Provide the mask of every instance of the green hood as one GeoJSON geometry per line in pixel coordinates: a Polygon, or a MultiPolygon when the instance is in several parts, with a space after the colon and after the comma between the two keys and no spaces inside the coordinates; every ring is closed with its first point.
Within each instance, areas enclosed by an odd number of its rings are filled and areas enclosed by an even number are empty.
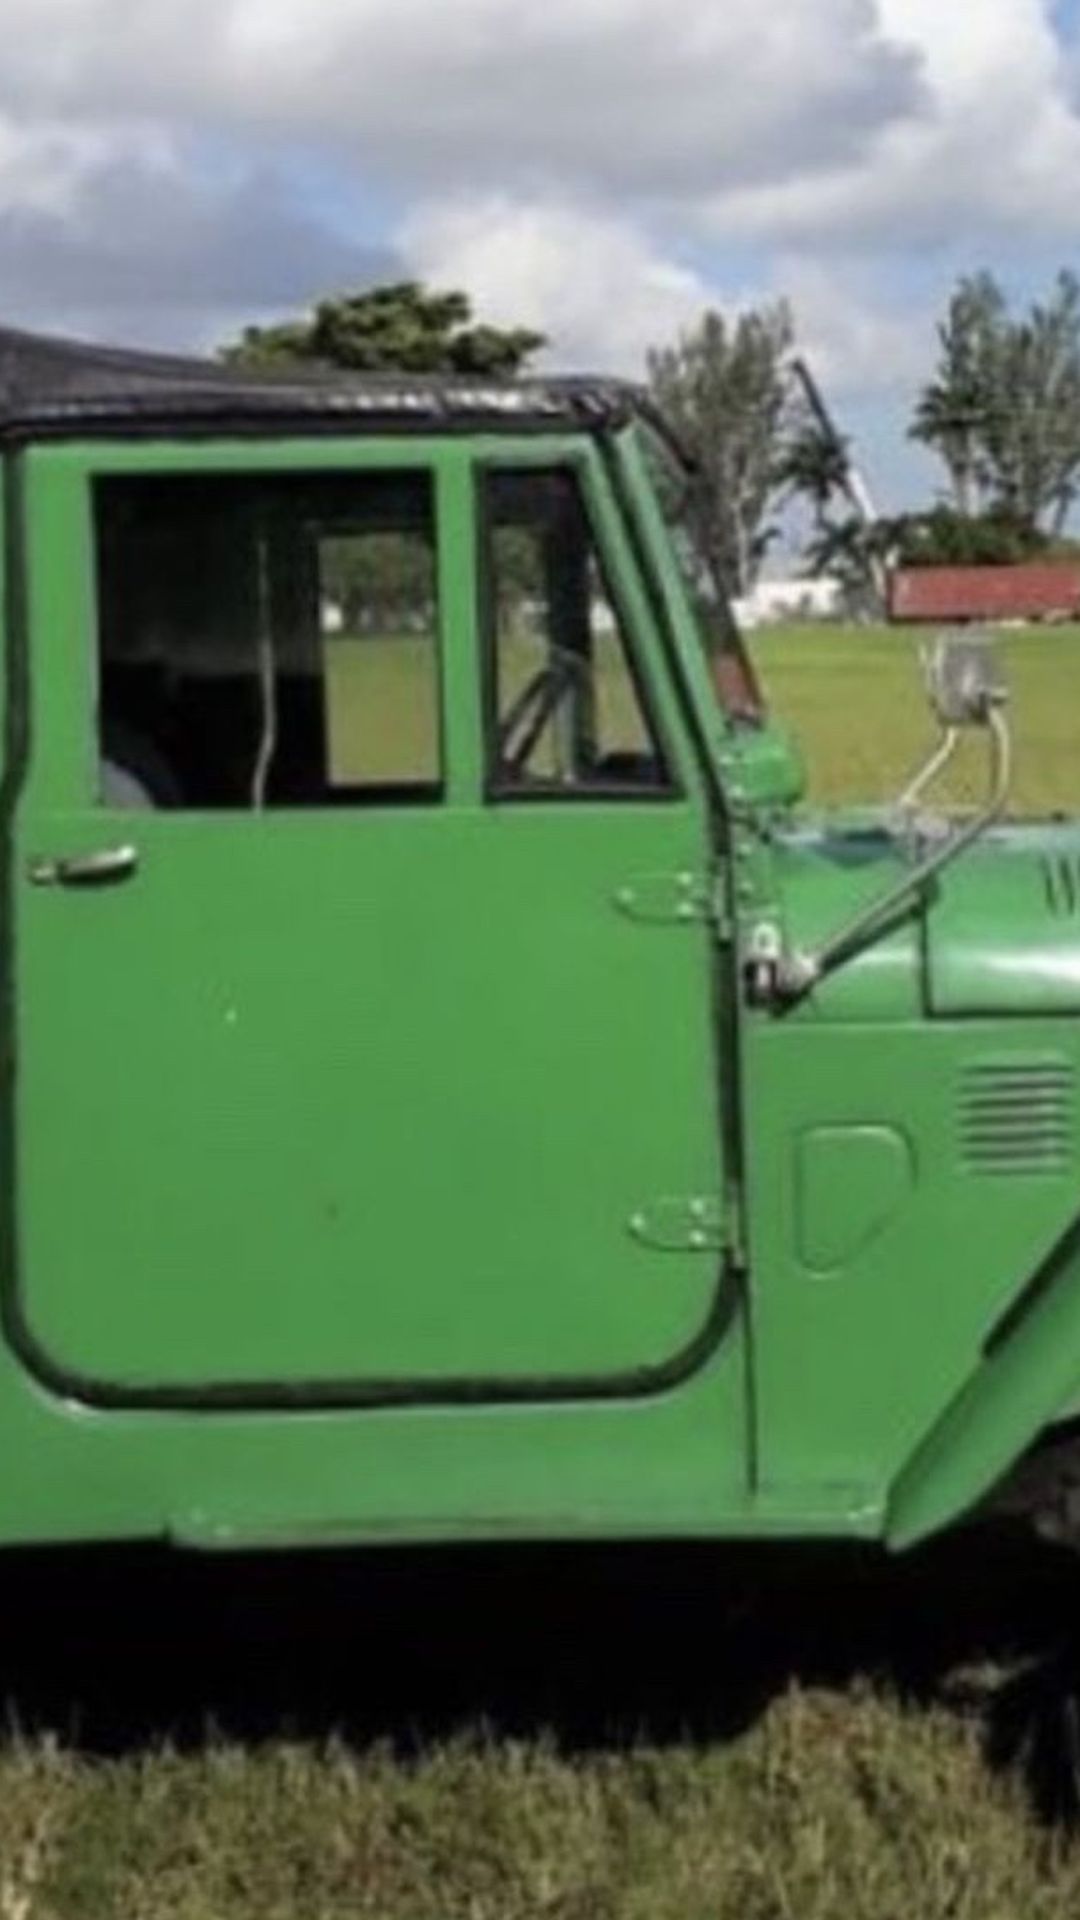
{"type": "Polygon", "coordinates": [[[1080,1013],[1080,835],[1073,826],[1005,828],[992,834],[944,874],[926,919],[926,989],[929,1012],[941,1015],[1080,1013]]]}
{"type": "MultiPolygon", "coordinates": [[[[1080,829],[1049,824],[1002,828],[992,831],[931,883],[922,912],[912,908],[819,986],[796,1016],[810,1020],[888,1020],[918,1017],[1080,1013],[1080,829]]],[[[904,860],[895,838],[879,819],[832,823],[828,829],[785,834],[777,846],[779,886],[786,941],[791,950],[810,951],[860,909],[885,896],[903,872],[904,860]]]]}

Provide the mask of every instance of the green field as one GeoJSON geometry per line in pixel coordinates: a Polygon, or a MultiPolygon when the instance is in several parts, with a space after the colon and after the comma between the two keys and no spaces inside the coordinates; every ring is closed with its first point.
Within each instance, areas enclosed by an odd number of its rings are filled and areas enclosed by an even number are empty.
{"type": "MultiPolygon", "coordinates": [[[[771,628],[755,637],[752,646],[773,712],[796,734],[807,760],[811,801],[826,805],[847,800],[883,801],[896,797],[935,737],[923,688],[919,634],[900,629],[817,626],[771,628]]],[[[346,782],[436,776],[439,734],[430,648],[414,638],[356,641],[337,640],[329,652],[328,711],[333,778],[346,782]]],[[[1016,747],[1015,812],[1080,811],[1080,627],[1012,631],[1000,643],[1008,686],[1016,747]]],[[[602,717],[607,703],[609,745],[635,746],[639,738],[615,654],[602,654],[598,682],[602,717]]],[[[983,792],[983,742],[973,739],[964,745],[946,794],[968,802],[983,792]]],[[[508,701],[540,664],[543,656],[523,643],[513,656],[504,698],[508,701]]]]}
{"type": "MultiPolygon", "coordinates": [[[[440,733],[434,654],[429,640],[409,635],[362,638],[344,634],[327,647],[326,708],[330,777],[334,785],[438,780],[440,733]]],[[[597,738],[604,751],[639,751],[646,743],[621,652],[613,636],[599,635],[593,656],[597,738]]],[[[549,662],[548,652],[535,635],[519,632],[500,648],[499,712],[505,715],[517,697],[549,662]]],[[[529,761],[533,773],[552,772],[552,730],[548,728],[529,761]]]]}
{"type": "MultiPolygon", "coordinates": [[[[1080,1913],[1080,1842],[1036,1812],[1035,1787],[1067,1791],[1077,1756],[1076,1665],[1044,1667],[1071,1647],[1080,1623],[1075,1571],[1020,1543],[996,1558],[967,1543],[890,1574],[841,1562],[823,1589],[797,1559],[733,1581],[722,1554],[690,1572],[674,1549],[613,1572],[598,1604],[572,1557],[532,1560],[504,1599],[478,1573],[471,1597],[442,1591],[438,1562],[426,1561],[408,1608],[369,1605],[362,1571],[327,1621],[318,1586],[299,1625],[285,1606],[279,1578],[215,1568],[202,1624],[177,1598],[179,1625],[163,1624],[144,1588],[117,1575],[104,1652],[83,1609],[77,1567],[56,1575],[43,1628],[46,1713],[27,1705],[22,1623],[7,1616],[0,1644],[12,1726],[0,1752],[0,1920],[697,1920],[1076,1920],[1080,1913]],[[226,1732],[195,1729],[173,1694],[159,1712],[142,1704],[170,1687],[178,1638],[211,1722],[223,1697],[226,1732]],[[528,1710],[497,1700],[509,1646],[527,1680],[528,1710]],[[70,1705],[57,1704],[48,1631],[69,1654],[70,1705]],[[238,1685],[253,1732],[230,1726],[238,1685]],[[440,1715],[416,1704],[450,1691],[452,1707],[440,1715]],[[100,1702],[88,1721],[81,1703],[89,1687],[100,1702]]],[[[894,795],[931,739],[913,639],[900,633],[811,629],[772,630],[754,648],[776,710],[802,738],[817,801],[894,795]]],[[[1080,809],[1080,630],[1010,635],[1005,647],[1018,743],[1017,810],[1080,809]]],[[[379,667],[371,650],[341,663],[342,767],[348,777],[367,699],[378,687],[408,705],[418,666],[403,650],[379,667]]],[[[430,714],[407,751],[425,752],[430,714]]]]}
{"type": "MultiPolygon", "coordinates": [[[[755,637],[752,648],[774,713],[796,732],[807,759],[811,799],[824,805],[847,800],[883,801],[896,796],[931,743],[934,733],[922,687],[920,656],[923,637],[907,629],[807,627],[772,628],[755,637]]],[[[999,643],[1010,694],[1011,721],[1017,745],[1012,811],[1025,814],[1080,810],[1080,627],[1010,631],[999,643]]],[[[943,792],[968,801],[983,792],[983,745],[973,739],[964,745],[957,772],[943,792]]]]}

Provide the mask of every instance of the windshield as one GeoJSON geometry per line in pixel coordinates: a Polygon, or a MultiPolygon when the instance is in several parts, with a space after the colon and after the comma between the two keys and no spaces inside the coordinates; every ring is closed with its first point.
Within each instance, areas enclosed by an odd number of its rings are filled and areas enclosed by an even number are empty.
{"type": "Polygon", "coordinates": [[[765,717],[765,702],[759,681],[707,539],[707,518],[698,471],[672,431],[654,414],[643,421],[646,456],[687,597],[696,616],[696,626],[718,702],[729,720],[746,725],[760,725],[765,717]]]}

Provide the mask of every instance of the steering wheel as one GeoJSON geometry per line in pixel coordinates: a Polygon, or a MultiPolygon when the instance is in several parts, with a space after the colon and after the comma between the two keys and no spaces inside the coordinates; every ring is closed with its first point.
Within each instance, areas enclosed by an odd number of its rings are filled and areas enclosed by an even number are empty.
{"type": "Polygon", "coordinates": [[[588,682],[589,670],[587,663],[579,656],[562,649],[552,649],[547,662],[529,679],[500,721],[497,742],[500,768],[505,772],[520,778],[546,726],[569,692],[588,682]]]}

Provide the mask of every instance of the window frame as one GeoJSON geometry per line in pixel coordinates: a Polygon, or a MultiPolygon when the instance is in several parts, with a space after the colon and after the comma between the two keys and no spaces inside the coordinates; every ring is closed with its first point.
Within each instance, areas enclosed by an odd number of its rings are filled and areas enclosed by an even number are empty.
{"type": "Polygon", "coordinates": [[[554,805],[574,807],[595,802],[639,805],[666,804],[687,798],[673,743],[648,678],[636,615],[629,606],[594,499],[591,461],[585,449],[568,450],[564,442],[546,452],[540,445],[528,451],[486,452],[473,462],[472,483],[481,700],[483,767],[482,792],[485,805],[554,805]],[[495,524],[489,508],[491,482],[500,475],[567,473],[573,481],[603,588],[614,613],[622,652],[645,726],[656,751],[661,779],[647,786],[616,781],[545,786],[510,782],[499,778],[498,746],[499,712],[499,644],[493,539],[495,524]]]}

